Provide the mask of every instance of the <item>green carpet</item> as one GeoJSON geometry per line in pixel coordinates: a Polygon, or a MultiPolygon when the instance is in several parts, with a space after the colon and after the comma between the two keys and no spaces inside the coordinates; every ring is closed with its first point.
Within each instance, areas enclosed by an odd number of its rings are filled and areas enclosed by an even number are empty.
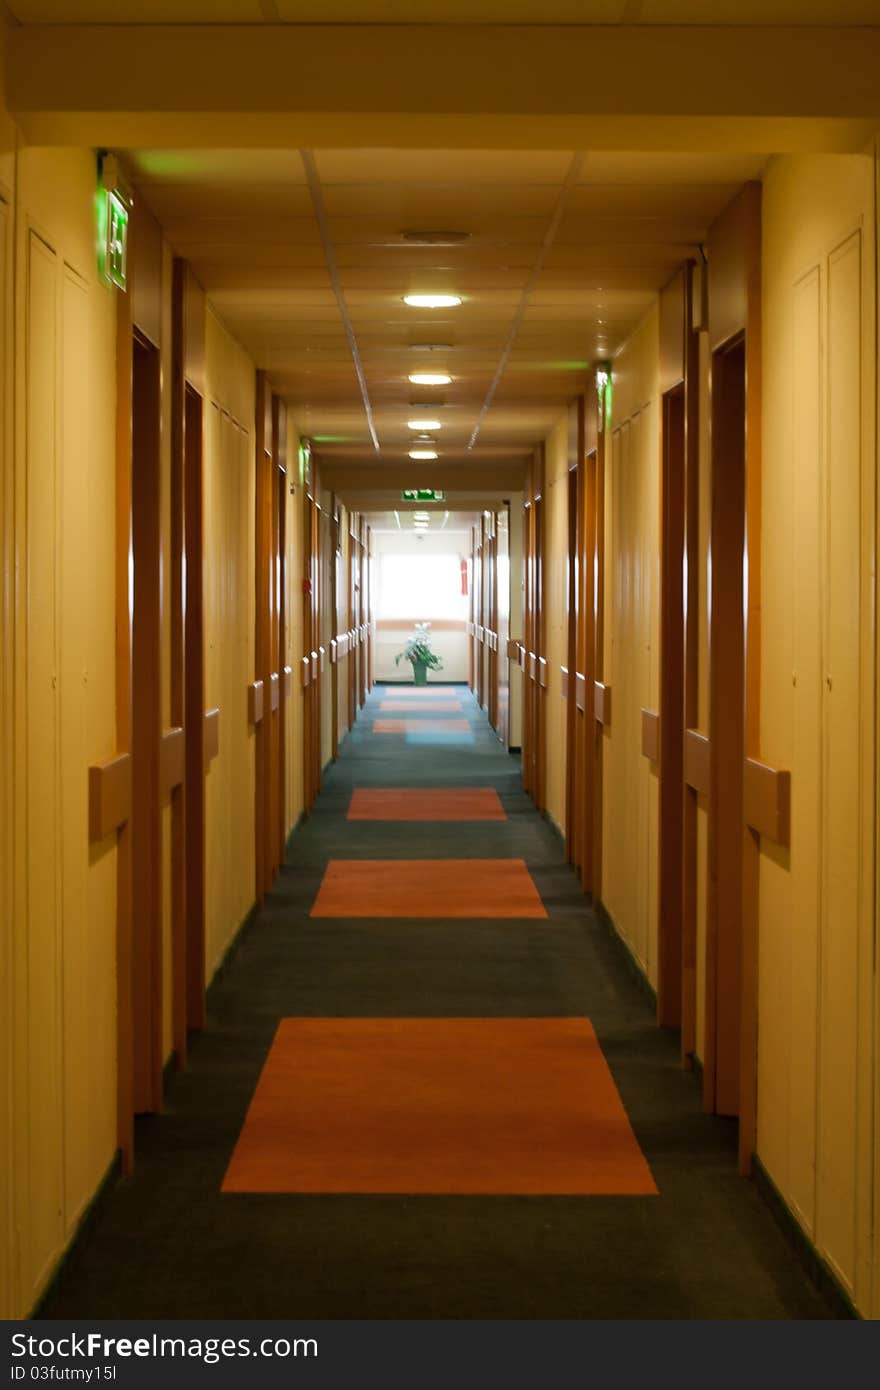
{"type": "Polygon", "coordinates": [[[292,839],[286,866],[262,913],[209,993],[208,1027],[193,1045],[189,1071],[170,1081],[164,1114],[137,1123],[137,1172],[114,1186],[39,1311],[46,1318],[312,1317],[317,1318],[576,1318],[821,1319],[835,1316],[808,1278],[752,1184],[736,1176],[735,1126],[702,1113],[698,1082],[679,1068],[676,1038],[660,1030],[618,947],[594,917],[552,831],[521,791],[519,761],[503,752],[472,698],[462,690],[469,735],[373,735],[369,730],[383,692],[377,687],[327,775],[315,812],[292,839]],[[656,1197],[450,1197],[220,1194],[221,1183],[279,1018],[292,1016],[569,1017],[589,1016],[660,1192],[656,1197]],[[329,858],[488,857],[525,858],[550,917],[543,921],[311,920],[307,915],[329,858]],[[506,822],[444,824],[347,822],[344,815],[353,786],[495,786],[509,818],[506,822]]]}

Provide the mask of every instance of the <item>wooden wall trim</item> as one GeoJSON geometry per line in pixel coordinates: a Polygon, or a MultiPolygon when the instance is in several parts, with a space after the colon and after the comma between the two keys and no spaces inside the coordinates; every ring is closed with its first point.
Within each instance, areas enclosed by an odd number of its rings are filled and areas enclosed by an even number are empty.
{"type": "Polygon", "coordinates": [[[118,754],[88,768],[89,816],[89,837],[92,844],[98,843],[127,823],[131,809],[131,758],[128,752],[118,754]]]}
{"type": "Polygon", "coordinates": [[[569,669],[565,666],[561,664],[560,669],[561,693],[562,699],[567,701],[569,697],[569,669]]]}
{"type": "Polygon", "coordinates": [[[311,679],[311,663],[309,655],[304,655],[301,659],[302,684],[303,688],[307,687],[310,683],[311,679]]]}
{"type": "Polygon", "coordinates": [[[746,823],[761,835],[782,846],[790,846],[791,772],[776,769],[753,758],[747,758],[745,762],[744,779],[744,812],[746,823]]]}
{"type": "Polygon", "coordinates": [[[185,772],[185,739],[183,726],[175,726],[162,731],[160,745],[160,793],[165,796],[183,783],[185,772]]]}
{"type": "Polygon", "coordinates": [[[642,708],[641,713],[641,751],[643,756],[653,763],[659,762],[660,754],[660,722],[659,713],[642,708]]]}
{"type": "Polygon", "coordinates": [[[292,666],[286,664],[283,669],[283,676],[284,692],[285,698],[289,698],[292,692],[292,666]]]}
{"type": "Polygon", "coordinates": [[[611,687],[596,679],[594,683],[594,716],[597,722],[604,727],[610,727],[611,719],[611,687]]]}
{"type": "Polygon", "coordinates": [[[537,682],[540,688],[545,689],[548,687],[548,666],[547,659],[543,657],[538,657],[537,666],[537,682]]]}
{"type": "Polygon", "coordinates": [[[269,680],[270,708],[273,712],[278,710],[280,702],[280,677],[278,672],[271,672],[269,680]]]}
{"type": "Polygon", "coordinates": [[[586,708],[586,678],[581,672],[575,672],[575,700],[577,709],[583,712],[586,708]]]}
{"type": "Polygon", "coordinates": [[[219,755],[219,723],[220,709],[216,707],[204,713],[204,737],[205,759],[206,765],[219,755]]]}
{"type": "Polygon", "coordinates": [[[255,726],[261,722],[264,712],[264,684],[262,680],[256,680],[247,686],[247,706],[249,723],[255,726]]]}
{"type": "Polygon", "coordinates": [[[660,393],[664,394],[685,382],[688,350],[688,319],[690,309],[689,280],[691,262],[685,262],[660,292],[659,311],[660,358],[660,393]]]}
{"type": "Polygon", "coordinates": [[[710,782],[710,742],[707,736],[696,729],[688,728],[685,733],[685,755],[684,762],[685,780],[688,786],[701,795],[708,795],[710,782]]]}

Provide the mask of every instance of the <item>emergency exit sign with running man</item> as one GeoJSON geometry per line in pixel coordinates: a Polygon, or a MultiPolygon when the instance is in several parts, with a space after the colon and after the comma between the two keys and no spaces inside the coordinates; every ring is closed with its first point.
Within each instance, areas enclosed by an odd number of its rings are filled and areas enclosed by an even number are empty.
{"type": "Polygon", "coordinates": [[[445,501],[445,492],[441,490],[429,489],[409,489],[401,491],[401,500],[408,502],[440,502],[445,501]]]}

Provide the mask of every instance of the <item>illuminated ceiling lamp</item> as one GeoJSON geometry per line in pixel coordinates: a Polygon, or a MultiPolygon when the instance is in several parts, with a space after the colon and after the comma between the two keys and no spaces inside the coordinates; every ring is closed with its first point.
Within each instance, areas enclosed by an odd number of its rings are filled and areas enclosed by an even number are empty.
{"type": "Polygon", "coordinates": [[[431,309],[448,308],[460,306],[462,301],[460,296],[454,294],[440,293],[417,293],[404,295],[404,301],[409,307],[431,309]]]}
{"type": "Polygon", "coordinates": [[[408,428],[420,432],[431,431],[441,429],[442,425],[440,421],[429,419],[417,419],[408,421],[408,428]]]}
{"type": "Polygon", "coordinates": [[[435,460],[439,457],[437,451],[429,449],[411,449],[409,452],[409,458],[416,461],[430,461],[435,460]]]}
{"type": "Polygon", "coordinates": [[[452,381],[452,377],[444,373],[411,373],[408,378],[409,382],[414,385],[428,387],[449,385],[452,381]]]}

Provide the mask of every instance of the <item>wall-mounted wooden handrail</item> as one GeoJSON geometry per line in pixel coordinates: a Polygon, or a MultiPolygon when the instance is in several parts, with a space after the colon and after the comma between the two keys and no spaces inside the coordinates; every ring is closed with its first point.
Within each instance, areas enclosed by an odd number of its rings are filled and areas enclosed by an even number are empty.
{"type": "Polygon", "coordinates": [[[785,847],[790,845],[791,775],[789,771],[779,770],[754,759],[747,758],[745,763],[743,795],[745,822],[761,835],[785,847]]]}
{"type": "Polygon", "coordinates": [[[540,688],[544,689],[548,688],[548,664],[546,658],[542,657],[538,657],[537,676],[537,682],[540,688]]]}
{"type": "Polygon", "coordinates": [[[204,753],[206,766],[219,754],[219,708],[215,707],[204,714],[204,753]]]}
{"type": "Polygon", "coordinates": [[[129,753],[121,753],[88,768],[89,808],[89,838],[91,843],[98,843],[127,823],[131,809],[131,759],[129,753]]]}
{"type": "Polygon", "coordinates": [[[280,677],[278,672],[272,672],[269,678],[270,710],[274,712],[279,708],[280,700],[280,677]]]}
{"type": "Polygon", "coordinates": [[[253,681],[248,687],[247,692],[248,718],[251,725],[255,726],[262,721],[264,710],[264,689],[262,680],[253,681]]]}
{"type": "Polygon", "coordinates": [[[611,719],[611,687],[602,682],[594,680],[594,718],[605,728],[610,727],[611,719]]]}
{"type": "Polygon", "coordinates": [[[564,700],[568,700],[569,696],[569,670],[565,665],[560,665],[561,689],[561,695],[564,700]]]}
{"type": "Polygon", "coordinates": [[[324,673],[325,668],[326,649],[322,644],[319,648],[319,667],[321,672],[324,673]]]}
{"type": "Polygon", "coordinates": [[[176,726],[163,731],[160,743],[160,791],[164,796],[183,783],[185,772],[185,740],[183,727],[176,726]]]}
{"type": "Polygon", "coordinates": [[[586,707],[586,677],[581,673],[575,672],[575,698],[576,708],[585,713],[586,707]]]}
{"type": "Polygon", "coordinates": [[[642,708],[641,713],[641,754],[653,763],[659,762],[660,750],[660,722],[658,713],[642,708]]]}
{"type": "Polygon", "coordinates": [[[519,656],[520,644],[519,639],[509,638],[507,642],[507,655],[508,659],[519,661],[519,656]]]}
{"type": "Polygon", "coordinates": [[[310,684],[311,676],[311,667],[310,658],[304,655],[301,659],[302,687],[306,687],[310,684]]]}
{"type": "Polygon", "coordinates": [[[708,795],[710,780],[710,759],[709,754],[710,746],[708,737],[696,729],[688,728],[685,733],[684,764],[684,776],[686,784],[700,794],[708,795]]]}
{"type": "Polygon", "coordinates": [[[284,692],[285,698],[289,698],[292,692],[292,667],[289,665],[285,665],[283,669],[284,685],[284,692]]]}

